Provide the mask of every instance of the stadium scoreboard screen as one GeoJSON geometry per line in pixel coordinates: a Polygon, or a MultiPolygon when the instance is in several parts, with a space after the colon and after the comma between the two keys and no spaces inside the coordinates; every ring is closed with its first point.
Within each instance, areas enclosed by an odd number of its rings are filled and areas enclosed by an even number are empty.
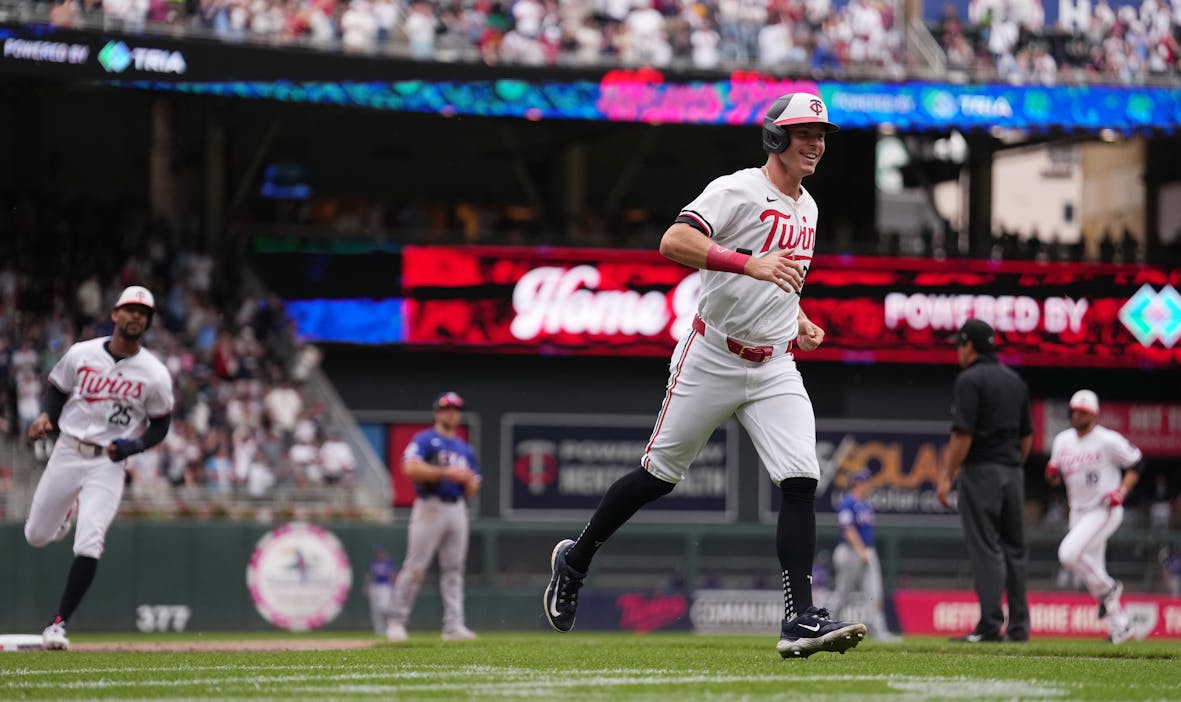
{"type": "MultiPolygon", "coordinates": [[[[800,358],[851,363],[957,363],[948,337],[968,318],[985,319],[998,330],[1001,359],[1014,365],[1149,368],[1181,367],[1181,271],[1146,265],[1013,262],[817,255],[803,291],[803,308],[827,333],[824,345],[800,358]]],[[[409,246],[400,251],[400,277],[385,299],[359,307],[354,299],[291,299],[287,306],[303,337],[309,340],[399,344],[409,348],[497,353],[666,356],[690,326],[700,290],[700,272],[664,259],[656,251],[574,248],[409,246]],[[348,305],[350,328],[365,328],[357,309],[381,310],[381,339],[343,338],[322,324],[346,317],[328,312],[334,305],[348,305]]]]}

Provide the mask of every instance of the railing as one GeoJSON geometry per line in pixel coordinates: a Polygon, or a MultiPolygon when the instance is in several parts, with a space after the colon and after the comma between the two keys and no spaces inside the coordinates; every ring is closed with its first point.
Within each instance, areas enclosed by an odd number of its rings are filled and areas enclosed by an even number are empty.
{"type": "Polygon", "coordinates": [[[119,508],[119,518],[144,519],[168,521],[204,521],[211,520],[262,523],[281,523],[289,521],[334,522],[386,522],[389,518],[389,509],[369,499],[365,490],[359,486],[334,485],[330,486],[276,486],[257,498],[240,489],[218,492],[203,486],[184,486],[167,488],[149,496],[125,496],[119,508]]]}

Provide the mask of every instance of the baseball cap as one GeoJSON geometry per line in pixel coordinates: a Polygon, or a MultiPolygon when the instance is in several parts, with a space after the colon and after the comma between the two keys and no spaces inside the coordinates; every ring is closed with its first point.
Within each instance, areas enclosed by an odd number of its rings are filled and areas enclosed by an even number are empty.
{"type": "Polygon", "coordinates": [[[969,319],[961,326],[959,330],[948,338],[956,344],[969,343],[978,351],[992,351],[995,347],[995,330],[987,323],[978,319],[969,319]]]}
{"type": "Polygon", "coordinates": [[[764,117],[764,125],[772,124],[779,127],[785,127],[798,124],[820,124],[824,126],[826,132],[835,132],[840,128],[829,120],[827,107],[821,98],[815,95],[807,93],[793,93],[783,96],[776,100],[768,109],[764,117]]]}
{"type": "Polygon", "coordinates": [[[436,398],[433,404],[433,409],[436,410],[452,408],[459,409],[463,409],[464,403],[462,397],[453,391],[449,391],[443,393],[436,398]]]}
{"type": "Polygon", "coordinates": [[[849,479],[851,484],[854,485],[872,480],[873,475],[872,470],[865,468],[851,475],[849,479]]]}
{"type": "Polygon", "coordinates": [[[1087,389],[1083,389],[1074,393],[1070,399],[1069,406],[1070,410],[1080,410],[1094,414],[1098,414],[1099,410],[1099,401],[1095,392],[1087,389]]]}
{"type": "Polygon", "coordinates": [[[116,309],[125,305],[134,304],[142,305],[154,310],[154,298],[151,292],[142,286],[129,286],[122,291],[114,307],[116,309]]]}

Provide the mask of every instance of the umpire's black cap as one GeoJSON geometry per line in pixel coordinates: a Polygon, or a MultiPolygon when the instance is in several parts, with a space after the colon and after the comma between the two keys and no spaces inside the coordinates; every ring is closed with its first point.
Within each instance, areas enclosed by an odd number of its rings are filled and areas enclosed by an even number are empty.
{"type": "Polygon", "coordinates": [[[437,410],[453,408],[456,409],[463,409],[464,405],[463,397],[452,391],[448,391],[441,394],[436,398],[433,404],[433,410],[437,410]]]}
{"type": "Polygon", "coordinates": [[[964,343],[970,343],[977,352],[987,352],[994,351],[996,334],[992,326],[980,319],[968,319],[957,332],[950,336],[949,340],[958,345],[964,343]]]}

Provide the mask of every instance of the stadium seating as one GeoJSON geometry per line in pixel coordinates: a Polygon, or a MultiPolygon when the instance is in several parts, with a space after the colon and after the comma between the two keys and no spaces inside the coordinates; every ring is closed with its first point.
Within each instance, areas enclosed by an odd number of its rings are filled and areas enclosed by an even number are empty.
{"type": "MultiPolygon", "coordinates": [[[[158,224],[149,225],[135,208],[109,207],[84,200],[50,206],[27,200],[3,216],[0,227],[17,235],[3,243],[0,278],[0,424],[8,438],[19,439],[40,410],[46,375],[71,343],[111,332],[109,310],[119,291],[128,284],[144,284],[156,294],[157,314],[144,342],[172,371],[176,401],[172,430],[163,444],[127,460],[129,487],[125,508],[130,511],[208,514],[241,500],[334,505],[338,512],[350,510],[356,460],[326,417],[323,405],[306,394],[301,383],[317,353],[294,342],[279,301],[266,296],[243,296],[226,284],[228,277],[209,253],[177,245],[177,237],[158,224]],[[132,231],[126,250],[103,251],[106,231],[132,231]]],[[[46,459],[48,446],[36,446],[38,458],[46,459]]]]}
{"type": "Polygon", "coordinates": [[[922,22],[908,22],[895,3],[884,0],[650,0],[545,3],[540,0],[466,0],[462,2],[391,0],[202,0],[198,4],[164,0],[61,0],[20,7],[59,27],[89,27],[112,31],[218,38],[228,42],[248,42],[434,61],[577,67],[621,65],[704,71],[752,68],[817,77],[868,76],[897,80],[911,75],[1048,84],[1090,81],[1115,84],[1175,83],[1179,74],[1181,26],[1168,3],[1157,0],[1136,3],[1099,1],[1083,16],[1065,15],[1048,24],[1040,3],[950,2],[922,22]],[[929,56],[915,47],[932,38],[940,53],[929,56]]]}

